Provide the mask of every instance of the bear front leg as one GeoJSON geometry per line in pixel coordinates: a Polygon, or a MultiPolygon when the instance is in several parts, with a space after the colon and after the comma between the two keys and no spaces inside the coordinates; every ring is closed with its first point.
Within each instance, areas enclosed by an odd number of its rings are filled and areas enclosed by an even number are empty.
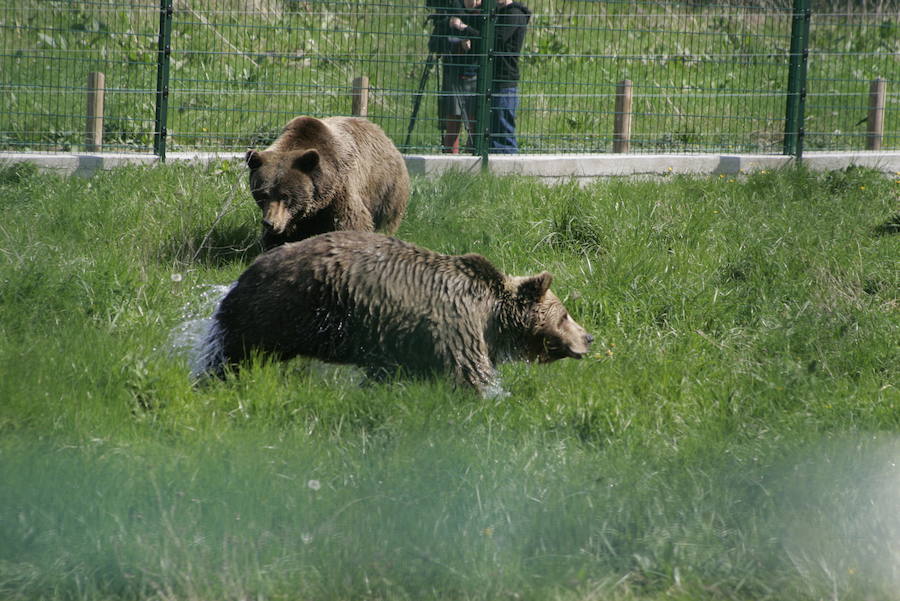
{"type": "Polygon", "coordinates": [[[462,376],[467,385],[475,389],[482,398],[488,399],[506,395],[500,384],[499,376],[496,371],[486,358],[484,362],[479,362],[472,366],[463,366],[462,376]]]}
{"type": "Polygon", "coordinates": [[[489,398],[496,395],[500,389],[497,373],[487,354],[485,345],[482,341],[472,353],[460,352],[449,352],[450,362],[450,368],[457,386],[473,388],[482,398],[489,398]]]}

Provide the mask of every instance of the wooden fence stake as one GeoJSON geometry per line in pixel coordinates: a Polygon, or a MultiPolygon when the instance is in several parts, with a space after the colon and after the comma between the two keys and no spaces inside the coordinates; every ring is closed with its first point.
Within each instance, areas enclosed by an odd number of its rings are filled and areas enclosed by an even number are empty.
{"type": "Polygon", "coordinates": [[[88,76],[87,91],[87,110],[86,141],[87,151],[98,151],[102,148],[104,108],[105,77],[103,72],[90,72],[88,76]]]}
{"type": "Polygon", "coordinates": [[[867,121],[867,133],[866,150],[880,150],[881,148],[884,130],[884,119],[886,92],[886,78],[879,77],[871,81],[869,95],[869,105],[867,121]]]}
{"type": "Polygon", "coordinates": [[[624,80],[617,85],[615,104],[614,132],[613,143],[613,153],[625,153],[629,151],[630,147],[632,116],[632,80],[624,80]]]}
{"type": "Polygon", "coordinates": [[[353,79],[352,88],[352,115],[364,117],[367,115],[369,84],[369,80],[367,76],[361,76],[353,79]]]}

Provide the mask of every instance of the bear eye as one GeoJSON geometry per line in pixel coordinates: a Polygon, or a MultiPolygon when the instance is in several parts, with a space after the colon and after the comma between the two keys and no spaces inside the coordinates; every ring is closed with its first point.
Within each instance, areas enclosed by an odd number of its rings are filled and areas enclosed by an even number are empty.
{"type": "Polygon", "coordinates": [[[567,320],[569,316],[567,312],[564,312],[560,318],[558,323],[561,325],[567,320]]]}

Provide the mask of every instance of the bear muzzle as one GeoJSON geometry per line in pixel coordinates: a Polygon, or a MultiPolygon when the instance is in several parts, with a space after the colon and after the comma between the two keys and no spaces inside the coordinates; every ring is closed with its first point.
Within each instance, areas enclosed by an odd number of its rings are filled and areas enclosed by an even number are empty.
{"type": "Polygon", "coordinates": [[[580,359],[588,354],[590,346],[594,339],[593,336],[585,332],[584,334],[578,334],[574,336],[545,339],[539,348],[534,352],[533,359],[541,363],[550,363],[562,359],[569,358],[580,359]]]}
{"type": "Polygon", "coordinates": [[[263,215],[262,222],[263,226],[269,231],[276,234],[280,234],[284,233],[290,221],[290,214],[284,202],[278,201],[271,201],[262,206],[263,215]]]}
{"type": "Polygon", "coordinates": [[[583,358],[589,351],[590,346],[594,340],[594,338],[591,334],[585,333],[583,337],[583,344],[578,346],[571,346],[566,349],[568,357],[579,359],[583,358]]]}

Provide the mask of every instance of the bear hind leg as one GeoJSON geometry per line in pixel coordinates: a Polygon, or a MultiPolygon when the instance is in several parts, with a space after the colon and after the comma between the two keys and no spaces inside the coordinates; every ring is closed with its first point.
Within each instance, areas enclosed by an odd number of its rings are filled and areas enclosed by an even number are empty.
{"type": "Polygon", "coordinates": [[[351,196],[348,200],[347,206],[340,210],[335,219],[335,230],[341,230],[365,232],[372,232],[375,228],[374,220],[371,212],[364,202],[356,196],[351,196]]]}
{"type": "Polygon", "coordinates": [[[382,195],[375,217],[375,229],[390,235],[396,232],[405,214],[408,202],[408,185],[404,186],[405,192],[398,191],[400,184],[393,183],[389,185],[382,195]]]}

